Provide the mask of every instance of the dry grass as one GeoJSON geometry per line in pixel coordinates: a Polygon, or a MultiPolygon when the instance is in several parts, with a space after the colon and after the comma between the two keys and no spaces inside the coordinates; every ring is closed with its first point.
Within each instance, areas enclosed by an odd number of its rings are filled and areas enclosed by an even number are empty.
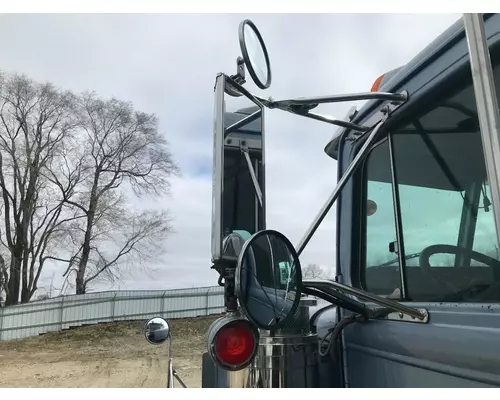
{"type": "MultiPolygon", "coordinates": [[[[76,328],[23,339],[0,342],[0,387],[166,387],[166,378],[167,351],[166,345],[156,346],[149,344],[145,339],[143,333],[144,321],[103,324],[76,328]]],[[[173,342],[173,356],[174,368],[189,387],[201,387],[201,357],[206,348],[206,332],[210,323],[219,316],[202,317],[170,320],[173,342]]]]}

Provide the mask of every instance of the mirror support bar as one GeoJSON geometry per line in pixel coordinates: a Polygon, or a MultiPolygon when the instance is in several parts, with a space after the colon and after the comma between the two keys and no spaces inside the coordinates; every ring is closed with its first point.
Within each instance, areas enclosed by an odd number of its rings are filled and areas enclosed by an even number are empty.
{"type": "Polygon", "coordinates": [[[478,113],[480,129],[487,170],[487,174],[490,186],[495,224],[497,233],[500,232],[500,120],[498,108],[498,104],[490,56],[484,28],[484,20],[482,14],[474,13],[476,14],[464,14],[463,16],[470,57],[471,70],[478,113]]]}
{"type": "Polygon", "coordinates": [[[404,91],[400,93],[371,92],[351,94],[303,98],[275,101],[271,99],[268,100],[250,93],[247,89],[228,76],[224,75],[227,85],[226,89],[231,88],[231,91],[236,91],[240,92],[254,101],[257,105],[271,109],[279,109],[297,115],[314,119],[345,128],[361,132],[365,132],[371,128],[325,116],[318,114],[308,112],[320,104],[367,100],[383,100],[390,101],[394,104],[404,103],[408,98],[408,93],[404,91]]]}
{"type": "Polygon", "coordinates": [[[334,281],[324,280],[303,280],[302,284],[304,287],[314,289],[325,291],[328,293],[328,289],[338,291],[356,296],[365,301],[370,301],[382,306],[389,308],[397,312],[403,313],[427,323],[428,315],[426,311],[408,307],[397,302],[374,295],[363,291],[334,281]]]}
{"type": "Polygon", "coordinates": [[[293,113],[305,117],[313,119],[338,126],[342,128],[349,129],[357,131],[364,132],[368,131],[370,128],[366,126],[359,125],[346,121],[336,119],[331,117],[309,112],[292,112],[293,113]]]}
{"type": "Polygon", "coordinates": [[[296,248],[298,256],[300,256],[306,246],[331,208],[349,179],[364,158],[368,150],[377,137],[380,128],[389,114],[388,109],[384,117],[374,128],[358,153],[341,178],[330,196],[316,217],[296,248]]]}
{"type": "Polygon", "coordinates": [[[244,156],[248,166],[249,171],[251,176],[255,191],[259,201],[261,207],[263,207],[263,198],[261,189],[259,184],[249,155],[248,148],[241,148],[241,150],[244,156]]]}
{"type": "Polygon", "coordinates": [[[315,106],[319,104],[345,102],[367,100],[385,100],[398,103],[407,101],[408,96],[406,92],[398,93],[374,92],[363,92],[361,93],[357,93],[340,95],[318,96],[320,97],[301,98],[276,101],[271,101],[270,108],[286,109],[293,106],[298,107],[307,105],[311,106],[315,106]]]}

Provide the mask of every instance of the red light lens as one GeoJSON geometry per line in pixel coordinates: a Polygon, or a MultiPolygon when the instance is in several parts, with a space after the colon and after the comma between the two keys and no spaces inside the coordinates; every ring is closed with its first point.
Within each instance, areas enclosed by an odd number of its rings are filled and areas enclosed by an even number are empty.
{"type": "Polygon", "coordinates": [[[253,355],[256,343],[256,339],[252,328],[246,323],[238,321],[230,324],[221,329],[216,338],[215,343],[215,352],[220,361],[227,365],[236,366],[243,364],[249,361],[253,355]]]}

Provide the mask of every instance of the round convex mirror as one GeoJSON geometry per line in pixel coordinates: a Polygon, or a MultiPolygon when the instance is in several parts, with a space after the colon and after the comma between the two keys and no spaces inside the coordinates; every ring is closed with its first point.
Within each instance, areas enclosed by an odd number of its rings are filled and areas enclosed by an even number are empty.
{"type": "Polygon", "coordinates": [[[246,240],[252,236],[248,232],[244,231],[234,231],[223,239],[223,253],[225,256],[238,257],[243,247],[246,240]]]}
{"type": "Polygon", "coordinates": [[[166,320],[160,317],[156,317],[151,319],[146,323],[145,328],[145,336],[148,341],[153,344],[161,344],[165,342],[169,338],[170,332],[169,326],[166,320]]]}
{"type": "Polygon", "coordinates": [[[255,234],[245,243],[239,256],[236,272],[236,292],[240,306],[250,321],[262,329],[272,330],[282,327],[295,313],[300,302],[302,277],[300,264],[298,256],[293,246],[285,236],[278,232],[270,230],[264,230],[255,234]]]}
{"type": "Polygon", "coordinates": [[[268,89],[271,83],[271,71],[269,57],[264,42],[260,33],[253,22],[249,20],[245,20],[240,24],[239,31],[239,39],[242,55],[250,75],[257,86],[261,89],[268,89]]]}

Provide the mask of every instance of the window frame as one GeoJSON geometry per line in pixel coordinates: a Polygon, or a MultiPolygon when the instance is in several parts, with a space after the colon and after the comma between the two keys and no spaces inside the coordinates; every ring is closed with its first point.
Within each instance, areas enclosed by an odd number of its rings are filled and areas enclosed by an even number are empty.
{"type": "MultiPolygon", "coordinates": [[[[368,181],[367,177],[368,171],[368,162],[373,150],[374,150],[379,146],[389,141],[389,132],[383,132],[380,138],[368,151],[360,169],[361,187],[360,196],[361,200],[359,204],[361,204],[360,211],[360,220],[361,224],[360,235],[359,257],[360,261],[359,280],[359,288],[365,291],[370,292],[367,287],[366,278],[367,262],[367,209],[368,189],[368,181]]],[[[394,184],[391,172],[391,180],[392,204],[394,209],[394,184]]],[[[399,242],[399,238],[396,231],[396,227],[394,225],[394,232],[399,242]]]]}
{"type": "MultiPolygon", "coordinates": [[[[379,140],[369,149],[359,171],[359,177],[361,185],[361,189],[358,194],[361,206],[358,216],[360,224],[359,235],[359,244],[357,253],[359,260],[357,287],[368,292],[366,280],[367,260],[367,230],[366,203],[368,192],[367,166],[370,155],[375,148],[388,140],[389,147],[389,161],[391,172],[392,200],[394,211],[394,225],[398,248],[398,259],[397,265],[400,271],[400,283],[401,297],[399,301],[412,302],[411,293],[408,293],[408,286],[406,276],[407,267],[405,257],[404,232],[401,213],[401,205],[399,195],[399,187],[396,174],[397,167],[394,162],[394,153],[393,132],[433,110],[434,105],[440,101],[449,99],[469,85],[472,85],[472,76],[468,74],[468,80],[456,79],[464,74],[462,70],[462,73],[458,73],[451,79],[445,83],[437,86],[444,95],[439,96],[430,108],[427,104],[403,114],[403,118],[398,118],[397,122],[392,124],[381,131],[379,140]],[[442,90],[442,87],[458,81],[460,85],[454,85],[454,90],[447,92],[442,90]]],[[[471,216],[471,211],[466,212],[465,204],[461,214],[457,242],[457,247],[463,241],[467,245],[466,249],[473,250],[476,224],[474,219],[474,224],[466,223],[471,216]]],[[[476,208],[480,200],[480,196],[472,198],[476,208]]],[[[459,267],[460,259],[456,256],[454,267],[459,267]]],[[[469,193],[470,187],[465,190],[465,196],[469,193]]]]}

